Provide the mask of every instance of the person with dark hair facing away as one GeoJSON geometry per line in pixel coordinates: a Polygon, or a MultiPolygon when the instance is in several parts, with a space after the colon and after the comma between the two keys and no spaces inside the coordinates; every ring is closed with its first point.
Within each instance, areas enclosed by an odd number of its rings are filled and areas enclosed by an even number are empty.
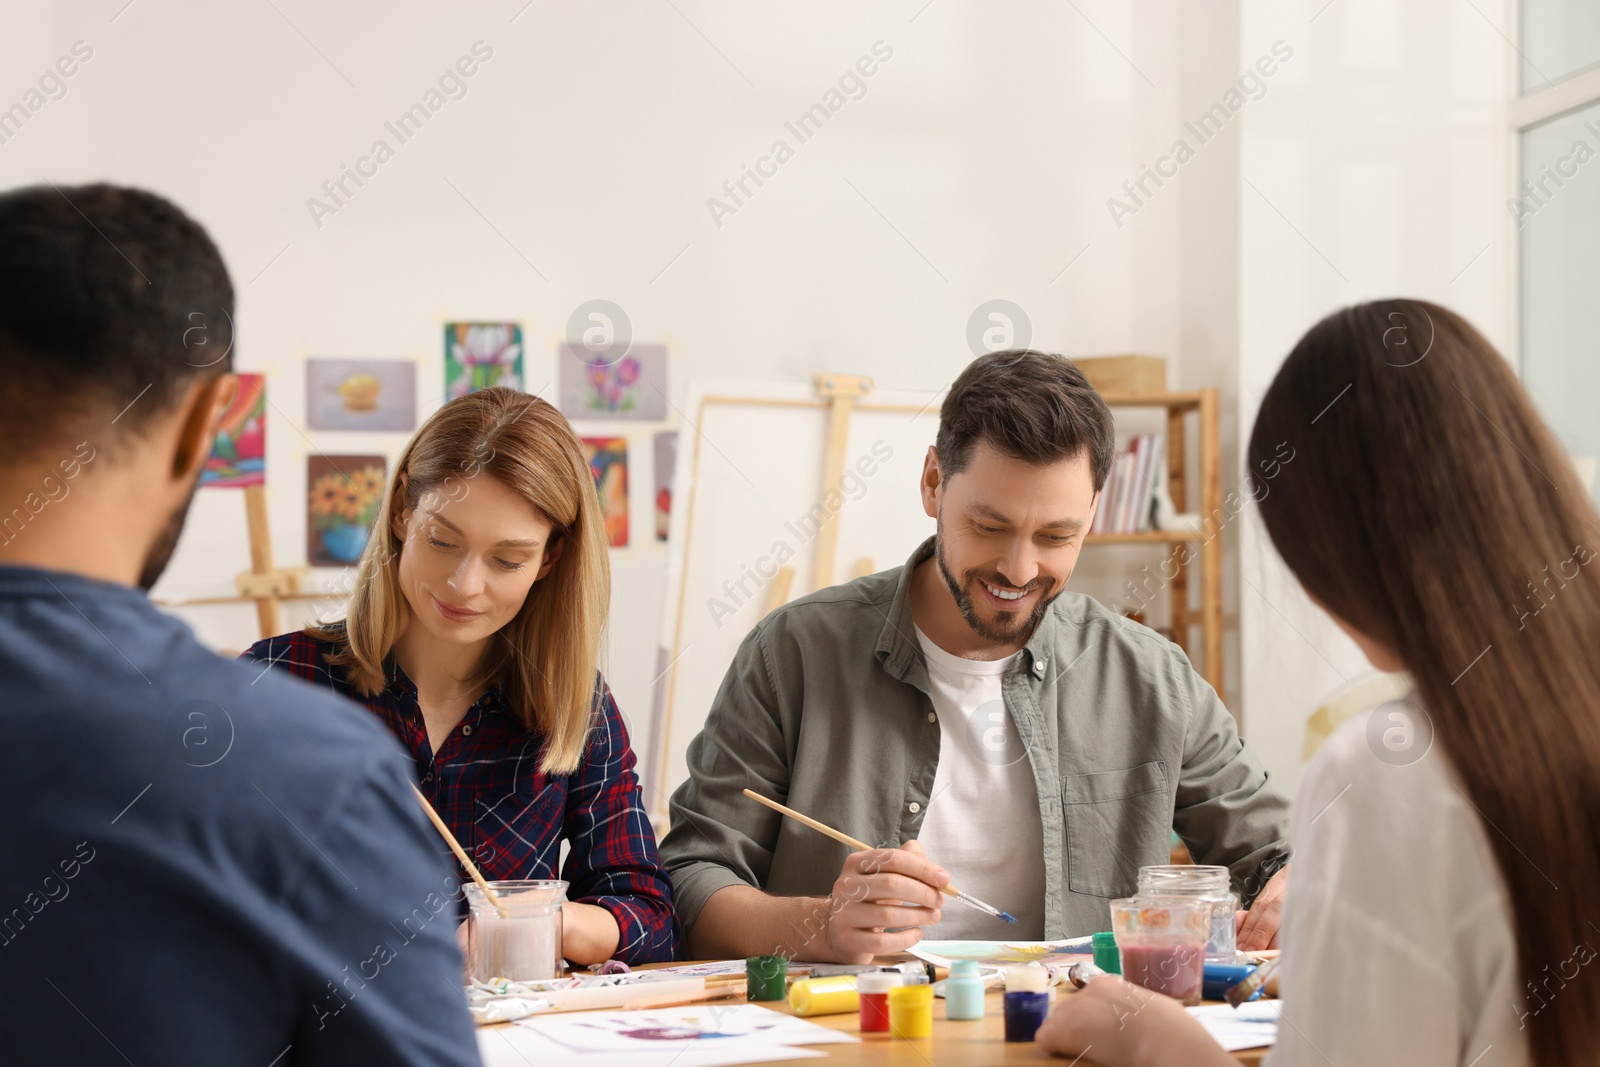
{"type": "Polygon", "coordinates": [[[1167,863],[1174,828],[1200,863],[1225,865],[1250,910],[1240,934],[1244,944],[1267,948],[1274,938],[1287,864],[1287,798],[1238,735],[1231,715],[1175,643],[1066,587],[1105,486],[1114,448],[1112,418],[1103,400],[1070,360],[1029,350],[980,356],[958,377],[943,402],[936,442],[926,455],[919,492],[937,531],[898,568],[818,591],[771,612],[746,637],[688,754],[689,778],[671,798],[671,830],[661,845],[693,956],[714,958],[769,953],[858,964],[929,937],[1021,940],[1082,935],[1107,928],[1107,900],[1134,892],[1140,866],[1167,863]],[[859,854],[746,799],[747,787],[884,848],[859,854]],[[950,883],[1015,915],[1016,925],[946,902],[939,889],[950,883]]]}
{"type": "Polygon", "coordinates": [[[410,791],[404,754],[360,707],[280,675],[218,658],[145,597],[171,557],[223,411],[233,395],[234,293],[219,252],[202,227],[165,199],[132,188],[26,187],[0,195],[0,607],[0,723],[15,754],[0,785],[0,1046],[8,1063],[129,1063],[471,1065],[479,1060],[460,989],[461,959],[444,906],[455,880],[410,791]]]}
{"type": "MultiPolygon", "coordinates": [[[[1382,671],[1408,671],[1412,692],[1345,721],[1319,750],[1300,784],[1291,815],[1297,874],[1284,906],[1281,1026],[1267,1063],[1574,1067],[1595,1062],[1600,1039],[1600,968],[1595,967],[1600,882],[1600,576],[1591,564],[1600,548],[1600,517],[1573,466],[1501,355],[1462,317],[1424,300],[1387,299],[1339,310],[1315,325],[1292,350],[1265,395],[1248,448],[1256,460],[1287,438],[1297,457],[1259,506],[1271,542],[1305,591],[1382,671]]],[[[1063,1001],[1038,1035],[1049,1049],[1107,1065],[1234,1062],[1171,1000],[1106,977],[1063,1001]]]]}

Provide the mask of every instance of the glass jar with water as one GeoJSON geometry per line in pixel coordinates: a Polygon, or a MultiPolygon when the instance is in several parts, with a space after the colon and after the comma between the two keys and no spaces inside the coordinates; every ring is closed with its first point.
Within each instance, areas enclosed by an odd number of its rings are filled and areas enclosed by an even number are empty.
{"type": "Polygon", "coordinates": [[[1138,879],[1138,894],[1194,897],[1208,901],[1213,905],[1210,932],[1205,958],[1208,963],[1235,963],[1237,955],[1235,913],[1240,908],[1240,897],[1231,890],[1228,868],[1223,866],[1191,865],[1157,865],[1140,868],[1138,879]]]}

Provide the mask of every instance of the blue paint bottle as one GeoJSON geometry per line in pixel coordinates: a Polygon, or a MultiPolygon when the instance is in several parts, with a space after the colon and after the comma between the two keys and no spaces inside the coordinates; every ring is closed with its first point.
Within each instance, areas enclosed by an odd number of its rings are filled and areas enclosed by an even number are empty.
{"type": "MultiPolygon", "coordinates": [[[[1238,965],[1213,963],[1204,964],[1203,975],[1202,998],[1208,1001],[1221,1001],[1225,999],[1227,991],[1242,981],[1257,969],[1255,965],[1245,964],[1238,965]]],[[[1259,989],[1251,999],[1257,999],[1262,993],[1259,989]]]]}
{"type": "Polygon", "coordinates": [[[953,961],[945,985],[946,1016],[950,1020],[972,1020],[984,1018],[985,1013],[985,992],[976,960],[965,959],[953,961]]]}

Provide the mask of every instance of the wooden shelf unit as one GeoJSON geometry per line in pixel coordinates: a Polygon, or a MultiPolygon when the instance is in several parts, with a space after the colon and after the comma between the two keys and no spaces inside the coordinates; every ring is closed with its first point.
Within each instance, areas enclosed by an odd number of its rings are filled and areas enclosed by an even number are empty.
{"type": "Polygon", "coordinates": [[[1198,482],[1199,510],[1203,520],[1201,530],[1088,535],[1085,544],[1168,544],[1174,577],[1168,583],[1171,625],[1176,640],[1224,701],[1222,641],[1222,504],[1218,396],[1215,387],[1195,391],[1137,394],[1108,392],[1102,396],[1110,408],[1164,408],[1167,413],[1166,443],[1169,492],[1176,512],[1189,512],[1188,456],[1185,419],[1192,414],[1197,417],[1199,458],[1198,482]],[[1188,545],[1199,542],[1200,600],[1198,610],[1190,605],[1190,561],[1184,561],[1185,553],[1193,554],[1188,545]],[[1200,626],[1203,656],[1197,660],[1192,650],[1191,628],[1200,626]]]}

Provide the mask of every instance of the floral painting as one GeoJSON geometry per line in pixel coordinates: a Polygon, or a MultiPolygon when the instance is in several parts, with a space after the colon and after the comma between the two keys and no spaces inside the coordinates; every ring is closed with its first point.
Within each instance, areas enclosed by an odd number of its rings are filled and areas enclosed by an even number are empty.
{"type": "Polygon", "coordinates": [[[571,419],[660,421],[666,417],[667,397],[667,351],[663,345],[633,344],[621,358],[612,353],[597,356],[578,346],[564,343],[558,356],[560,410],[571,419]]]}
{"type": "Polygon", "coordinates": [[[313,566],[347,566],[359,560],[382,500],[386,482],[386,457],[379,455],[348,455],[332,456],[316,454],[307,458],[307,562],[313,566]]]}
{"type": "Polygon", "coordinates": [[[662,431],[654,435],[655,524],[656,540],[667,541],[669,537],[672,498],[678,443],[678,431],[662,431]]]}
{"type": "Polygon", "coordinates": [[[610,546],[615,548],[626,547],[629,542],[628,482],[628,439],[621,437],[586,438],[581,439],[597,488],[610,546]]]}
{"type": "Polygon", "coordinates": [[[262,374],[241,373],[235,396],[223,414],[215,438],[212,452],[201,475],[200,487],[243,487],[264,484],[265,444],[264,436],[265,412],[264,378],[262,374]]]}
{"type": "Polygon", "coordinates": [[[494,386],[505,386],[519,390],[523,388],[523,347],[521,326],[516,323],[453,323],[445,325],[446,400],[494,386]]]}

